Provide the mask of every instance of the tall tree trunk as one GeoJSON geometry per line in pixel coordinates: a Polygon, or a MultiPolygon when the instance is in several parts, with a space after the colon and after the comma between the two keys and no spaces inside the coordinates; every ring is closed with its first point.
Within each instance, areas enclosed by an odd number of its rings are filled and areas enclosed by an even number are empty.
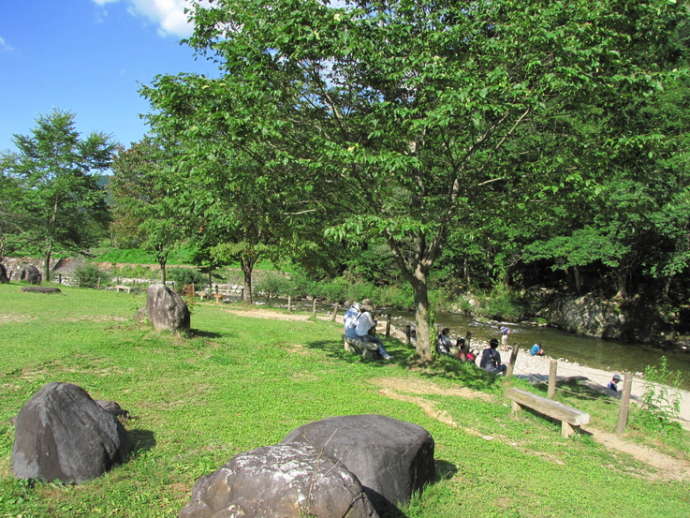
{"type": "Polygon", "coordinates": [[[44,260],[44,281],[49,283],[50,279],[50,262],[52,254],[52,246],[49,246],[46,252],[44,260]]]}
{"type": "Polygon", "coordinates": [[[431,361],[432,357],[430,338],[429,315],[428,284],[427,283],[426,273],[419,265],[415,271],[412,283],[414,294],[416,329],[416,351],[422,361],[431,361]]]}
{"type": "Polygon", "coordinates": [[[616,281],[617,292],[615,298],[627,298],[627,270],[622,268],[618,268],[614,273],[616,281]]]}
{"type": "Polygon", "coordinates": [[[256,261],[256,258],[242,256],[240,259],[241,266],[243,273],[243,278],[244,286],[243,297],[243,301],[249,304],[253,304],[252,279],[252,274],[254,265],[256,261]]]}
{"type": "Polygon", "coordinates": [[[573,270],[573,275],[576,293],[579,295],[582,291],[582,280],[580,272],[578,267],[574,265],[573,270]]]}
{"type": "Polygon", "coordinates": [[[465,256],[463,260],[463,274],[465,281],[465,290],[468,291],[470,290],[470,285],[471,281],[467,256],[465,256]]]}
{"type": "Polygon", "coordinates": [[[167,262],[167,258],[160,258],[160,256],[158,260],[161,271],[161,277],[163,285],[166,285],[167,277],[166,266],[167,262]]]}

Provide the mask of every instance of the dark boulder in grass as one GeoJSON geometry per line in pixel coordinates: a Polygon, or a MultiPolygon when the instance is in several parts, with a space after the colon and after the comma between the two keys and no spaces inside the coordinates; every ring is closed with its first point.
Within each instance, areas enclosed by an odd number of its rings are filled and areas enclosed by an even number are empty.
{"type": "Polygon", "coordinates": [[[21,289],[22,292],[32,293],[53,294],[62,293],[60,289],[52,287],[34,286],[28,286],[21,289]]]}
{"type": "Polygon", "coordinates": [[[25,404],[16,419],[15,440],[12,455],[12,468],[17,479],[58,480],[68,483],[81,483],[100,476],[114,465],[123,461],[126,455],[128,446],[126,432],[116,418],[93,400],[85,390],[73,384],[53,382],[46,385],[25,404]]]}
{"type": "Polygon", "coordinates": [[[150,285],[147,291],[147,311],[148,319],[156,330],[182,331],[190,329],[190,313],[186,304],[182,298],[172,290],[166,286],[160,284],[150,285]]]}
{"type": "Polygon", "coordinates": [[[19,273],[19,280],[25,282],[32,284],[40,284],[42,277],[40,271],[32,264],[22,266],[22,267],[19,273]]]}
{"type": "Polygon", "coordinates": [[[421,491],[425,485],[432,482],[435,476],[434,453],[434,441],[429,432],[417,425],[379,415],[353,415],[330,418],[310,423],[294,430],[284,439],[283,443],[305,443],[341,462],[359,479],[366,493],[380,515],[395,514],[396,505],[407,503],[414,492],[421,491]]]}
{"type": "Polygon", "coordinates": [[[9,276],[6,267],[2,264],[0,262],[0,283],[9,283],[9,276]]]}
{"type": "Polygon", "coordinates": [[[307,444],[281,444],[260,448],[237,455],[217,471],[198,480],[193,490],[191,501],[180,513],[180,518],[228,518],[251,517],[274,518],[301,518],[307,516],[317,518],[379,518],[356,477],[339,462],[326,456],[307,444]]]}

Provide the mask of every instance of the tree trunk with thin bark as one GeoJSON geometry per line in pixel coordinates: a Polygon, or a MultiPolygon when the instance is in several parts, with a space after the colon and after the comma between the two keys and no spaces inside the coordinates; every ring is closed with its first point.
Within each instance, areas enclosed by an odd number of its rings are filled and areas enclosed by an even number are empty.
{"type": "Polygon", "coordinates": [[[243,277],[244,288],[243,293],[243,301],[249,304],[253,304],[252,277],[253,269],[255,262],[253,258],[242,257],[240,260],[243,277]]]}

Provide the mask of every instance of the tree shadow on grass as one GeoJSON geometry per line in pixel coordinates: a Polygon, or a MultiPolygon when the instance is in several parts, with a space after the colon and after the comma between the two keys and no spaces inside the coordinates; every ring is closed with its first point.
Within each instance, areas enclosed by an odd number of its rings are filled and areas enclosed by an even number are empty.
{"type": "Polygon", "coordinates": [[[393,358],[387,362],[381,359],[366,359],[358,354],[345,352],[342,341],[319,341],[307,343],[306,347],[312,349],[319,349],[326,352],[329,357],[352,364],[365,364],[379,368],[392,364],[396,364],[406,369],[419,371],[422,376],[430,378],[443,378],[455,381],[473,389],[480,390],[494,389],[499,386],[499,377],[487,372],[470,362],[465,362],[449,357],[441,357],[430,363],[420,363],[415,350],[394,339],[384,339],[384,345],[393,358]]]}
{"type": "Polygon", "coordinates": [[[130,445],[128,460],[131,460],[148,451],[154,448],[156,444],[155,435],[153,431],[138,429],[127,430],[127,435],[130,445]]]}
{"type": "MultiPolygon", "coordinates": [[[[569,376],[567,377],[557,377],[556,386],[559,391],[562,395],[580,400],[601,400],[613,404],[617,404],[618,400],[615,395],[605,387],[589,380],[586,376],[569,376]]],[[[548,390],[548,376],[531,374],[532,375],[521,375],[516,377],[527,380],[536,388],[545,392],[548,390]]],[[[637,400],[638,398],[633,396],[632,399],[637,400]]]]}
{"type": "Polygon", "coordinates": [[[220,338],[225,335],[220,333],[202,330],[196,329],[190,329],[187,333],[188,338],[220,338]]]}
{"type": "Polygon", "coordinates": [[[454,358],[444,356],[425,366],[422,376],[430,378],[439,377],[456,381],[469,388],[477,390],[488,390],[495,389],[500,386],[499,380],[500,376],[490,373],[480,368],[475,364],[471,362],[463,362],[454,358]]]}

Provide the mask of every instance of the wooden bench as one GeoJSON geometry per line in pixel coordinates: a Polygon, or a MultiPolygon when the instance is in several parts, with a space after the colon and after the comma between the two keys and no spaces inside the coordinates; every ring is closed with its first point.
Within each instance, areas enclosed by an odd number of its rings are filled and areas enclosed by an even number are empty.
{"type": "Polygon", "coordinates": [[[356,354],[360,354],[365,359],[376,359],[378,354],[377,352],[378,348],[377,343],[367,342],[363,341],[357,338],[350,338],[343,335],[344,347],[345,351],[356,354]]]}
{"type": "Polygon", "coordinates": [[[120,292],[131,293],[131,288],[130,286],[122,285],[117,285],[114,287],[115,291],[120,292]]]}
{"type": "Polygon", "coordinates": [[[542,414],[557,420],[561,421],[561,435],[566,438],[571,436],[580,426],[588,424],[590,420],[590,415],[574,408],[553,400],[542,397],[527,391],[515,388],[511,388],[507,390],[506,395],[511,401],[512,412],[514,416],[524,407],[530,408],[542,414]]]}

